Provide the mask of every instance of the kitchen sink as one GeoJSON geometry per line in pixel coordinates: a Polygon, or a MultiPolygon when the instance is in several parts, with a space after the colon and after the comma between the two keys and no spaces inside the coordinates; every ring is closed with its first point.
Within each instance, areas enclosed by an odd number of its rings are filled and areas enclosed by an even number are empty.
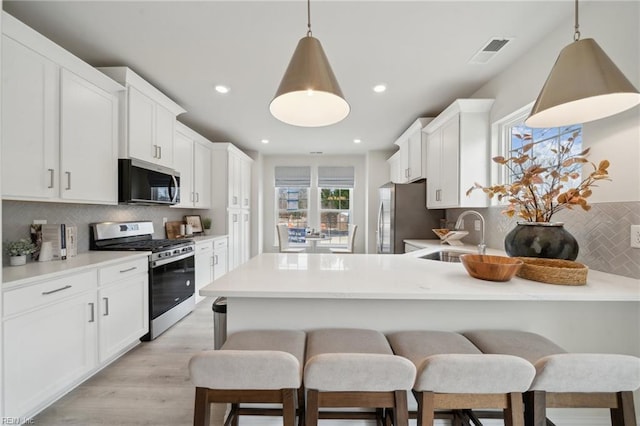
{"type": "Polygon", "coordinates": [[[452,262],[459,263],[460,261],[459,255],[469,252],[460,251],[444,250],[436,251],[420,257],[421,259],[425,259],[446,262],[452,262]]]}

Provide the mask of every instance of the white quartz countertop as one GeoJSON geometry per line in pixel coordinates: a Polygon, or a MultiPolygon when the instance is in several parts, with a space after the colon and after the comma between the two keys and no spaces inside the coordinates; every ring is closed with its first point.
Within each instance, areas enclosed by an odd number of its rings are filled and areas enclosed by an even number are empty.
{"type": "MultiPolygon", "coordinates": [[[[475,279],[468,275],[462,264],[426,260],[419,257],[442,248],[438,240],[426,240],[427,248],[400,255],[354,254],[304,254],[272,253],[259,255],[200,290],[201,296],[221,296],[247,298],[314,298],[337,299],[440,300],[509,300],[532,301],[640,301],[640,280],[589,270],[586,286],[555,285],[526,280],[516,277],[507,282],[494,282],[475,279]]],[[[443,247],[452,250],[475,251],[475,245],[458,247],[443,247]]],[[[489,254],[494,253],[499,254],[500,250],[488,250],[489,254]]]]}
{"type": "Polygon", "coordinates": [[[217,240],[222,238],[226,238],[229,236],[225,234],[223,235],[201,235],[189,237],[186,239],[192,240],[196,243],[213,240],[217,240]]]}
{"type": "Polygon", "coordinates": [[[56,260],[45,262],[29,262],[25,265],[19,266],[11,266],[3,267],[2,272],[2,290],[16,287],[39,280],[44,280],[51,279],[71,273],[79,272],[86,269],[104,266],[129,260],[133,260],[139,258],[147,258],[151,252],[143,251],[89,251],[67,259],[68,260],[56,260]]]}

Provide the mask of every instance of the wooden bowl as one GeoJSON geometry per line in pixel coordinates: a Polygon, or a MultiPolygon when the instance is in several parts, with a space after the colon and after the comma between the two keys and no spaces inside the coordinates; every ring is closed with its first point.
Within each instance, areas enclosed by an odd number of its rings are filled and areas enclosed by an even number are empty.
{"type": "Polygon", "coordinates": [[[459,256],[461,261],[470,276],[479,279],[491,281],[498,281],[500,282],[509,281],[523,265],[523,261],[519,259],[502,256],[473,254],[464,254],[459,256]]]}

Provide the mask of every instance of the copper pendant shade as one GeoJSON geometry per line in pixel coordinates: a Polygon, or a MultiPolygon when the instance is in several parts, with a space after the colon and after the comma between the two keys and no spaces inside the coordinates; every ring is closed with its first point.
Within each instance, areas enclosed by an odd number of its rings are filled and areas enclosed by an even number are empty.
{"type": "Polygon", "coordinates": [[[274,117],[288,124],[304,127],[319,127],[334,124],[344,119],[350,113],[350,107],[344,97],[319,40],[311,36],[309,17],[309,30],[306,37],[300,39],[273,100],[270,104],[270,111],[274,117]]]}
{"type": "Polygon", "coordinates": [[[577,19],[577,0],[576,1],[576,30],[575,41],[561,51],[535,103],[530,115],[524,122],[529,127],[536,128],[559,127],[592,121],[619,113],[640,104],[640,93],[593,39],[580,40],[577,19]]]}

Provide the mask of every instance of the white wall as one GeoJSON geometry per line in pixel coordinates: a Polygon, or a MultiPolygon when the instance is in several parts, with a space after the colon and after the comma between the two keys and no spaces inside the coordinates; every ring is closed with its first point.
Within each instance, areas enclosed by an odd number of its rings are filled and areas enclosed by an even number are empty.
{"type": "MultiPolygon", "coordinates": [[[[313,155],[291,156],[284,155],[280,156],[264,156],[262,179],[264,213],[263,230],[263,246],[264,252],[274,252],[278,250],[275,235],[275,204],[274,181],[274,171],[276,166],[312,166],[312,185],[317,176],[317,166],[353,166],[355,170],[355,180],[354,197],[352,201],[353,223],[358,225],[360,229],[365,228],[367,207],[366,200],[367,187],[366,176],[365,156],[335,156],[313,155]]],[[[355,242],[355,251],[363,254],[365,247],[365,233],[357,232],[355,242]]],[[[309,199],[310,207],[313,201],[309,199]]],[[[317,227],[318,223],[311,225],[317,227]]]]}
{"type": "MultiPolygon", "coordinates": [[[[594,192],[590,202],[640,201],[640,106],[626,113],[585,124],[583,130],[583,145],[591,147],[590,160],[596,163],[603,159],[607,159],[612,163],[609,172],[613,182],[601,182],[594,192]]],[[[526,56],[519,59],[503,72],[473,94],[474,98],[496,98],[491,113],[491,122],[496,121],[535,100],[547,77],[561,49],[573,41],[573,17],[565,22],[535,45],[526,56]]],[[[580,4],[580,26],[582,38],[593,38],[635,86],[640,88],[640,2],[584,2],[580,4]]]]}

